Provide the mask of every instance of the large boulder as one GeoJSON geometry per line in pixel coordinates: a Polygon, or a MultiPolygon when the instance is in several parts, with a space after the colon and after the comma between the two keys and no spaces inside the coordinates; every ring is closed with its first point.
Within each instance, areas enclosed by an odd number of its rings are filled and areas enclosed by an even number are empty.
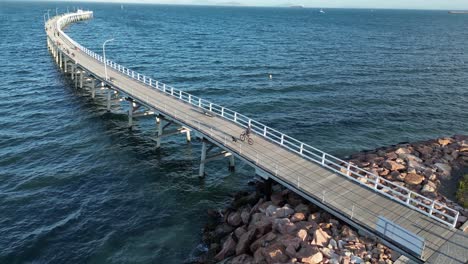
{"type": "Polygon", "coordinates": [[[315,222],[319,222],[321,219],[321,213],[319,212],[317,212],[312,214],[308,217],[308,221],[315,222]]]}
{"type": "Polygon", "coordinates": [[[290,245],[286,247],[285,252],[290,258],[294,258],[296,257],[296,253],[297,253],[295,248],[292,246],[290,245]]]}
{"type": "Polygon", "coordinates": [[[318,264],[322,262],[323,258],[323,254],[319,251],[316,252],[316,253],[308,257],[304,258],[303,258],[300,260],[304,263],[311,264],[318,264]]]}
{"type": "Polygon", "coordinates": [[[285,247],[283,245],[279,244],[273,244],[263,249],[263,255],[265,259],[268,264],[273,263],[282,263],[286,262],[289,258],[285,251],[285,247]]]}
{"type": "Polygon", "coordinates": [[[265,259],[263,255],[263,248],[258,248],[255,252],[253,256],[254,256],[254,263],[264,263],[266,262],[265,259]]]}
{"type": "Polygon", "coordinates": [[[405,183],[412,185],[417,185],[421,183],[424,179],[424,176],[420,175],[421,174],[412,173],[408,173],[405,177],[404,179],[405,183]]]}
{"type": "Polygon", "coordinates": [[[293,213],[294,215],[294,209],[293,209],[288,205],[287,204],[280,208],[274,205],[270,205],[266,210],[267,217],[268,216],[276,218],[285,218],[291,216],[293,213]]]}
{"type": "Polygon", "coordinates": [[[252,256],[245,254],[243,254],[236,257],[231,260],[230,264],[252,264],[257,262],[254,262],[254,258],[252,256]]]}
{"type": "Polygon", "coordinates": [[[221,223],[223,224],[217,226],[214,231],[214,235],[215,237],[220,239],[230,233],[234,230],[234,228],[228,224],[224,223],[221,223]]]}
{"type": "Polygon", "coordinates": [[[265,210],[265,214],[270,217],[274,216],[276,213],[277,209],[279,209],[279,207],[278,206],[271,204],[273,205],[269,205],[265,210]]]}
{"type": "Polygon", "coordinates": [[[284,201],[283,195],[281,193],[275,192],[277,193],[273,193],[270,197],[272,203],[277,206],[281,206],[281,205],[284,201]]]}
{"type": "Polygon", "coordinates": [[[309,240],[308,231],[305,229],[301,229],[297,231],[296,236],[302,240],[300,241],[307,242],[309,240]]]}
{"type": "Polygon", "coordinates": [[[403,174],[398,171],[392,171],[390,175],[391,175],[392,179],[400,181],[403,181],[406,175],[407,174],[403,174]]]}
{"type": "Polygon", "coordinates": [[[278,241],[286,248],[290,246],[294,248],[294,250],[298,250],[301,244],[302,240],[298,237],[297,237],[290,235],[286,235],[278,238],[278,241]]]}
{"type": "Polygon", "coordinates": [[[271,219],[267,217],[263,217],[258,221],[249,226],[249,229],[253,229],[256,230],[257,235],[259,235],[260,236],[269,232],[272,230],[272,223],[271,219]]]}
{"type": "Polygon", "coordinates": [[[287,195],[287,203],[291,205],[292,206],[296,206],[302,203],[303,201],[303,199],[297,194],[293,192],[289,192],[287,195]]]}
{"type": "Polygon", "coordinates": [[[255,230],[250,230],[242,235],[239,240],[236,247],[236,255],[239,256],[239,255],[247,253],[247,251],[249,248],[251,242],[255,236],[255,230]]]}
{"type": "Polygon", "coordinates": [[[314,236],[311,242],[312,245],[320,246],[324,247],[328,245],[331,238],[331,236],[325,231],[321,228],[319,228],[314,231],[314,236]]]}
{"type": "Polygon", "coordinates": [[[409,154],[411,153],[411,149],[410,151],[409,149],[404,147],[402,147],[398,148],[395,152],[395,153],[400,155],[403,154],[409,154]]]}
{"type": "Polygon", "coordinates": [[[439,140],[438,138],[438,142],[441,146],[445,146],[449,144],[453,143],[453,139],[449,138],[440,138],[439,140]]]}
{"type": "Polygon", "coordinates": [[[393,171],[400,170],[404,170],[406,167],[403,165],[392,160],[388,160],[383,163],[383,167],[389,170],[393,171]]]}
{"type": "Polygon", "coordinates": [[[305,204],[301,203],[302,204],[296,205],[294,209],[296,213],[302,213],[307,217],[310,213],[311,211],[309,206],[305,204]]]}
{"type": "Polygon", "coordinates": [[[423,187],[421,191],[422,193],[431,194],[435,193],[437,189],[437,185],[433,182],[432,181],[428,181],[423,187]]]}
{"type": "Polygon", "coordinates": [[[232,237],[233,236],[228,236],[228,237],[224,243],[223,242],[223,246],[221,250],[215,257],[216,260],[220,261],[230,256],[235,254],[236,248],[236,243],[232,237]]]}
{"type": "Polygon", "coordinates": [[[247,232],[246,228],[244,227],[246,226],[243,226],[239,227],[234,230],[234,234],[237,239],[241,239],[240,238],[243,234],[247,232]]]}
{"type": "Polygon", "coordinates": [[[439,172],[440,171],[444,176],[449,176],[451,173],[452,168],[451,167],[449,164],[443,163],[436,163],[434,164],[437,168],[439,172]]]}
{"type": "MultiPolygon", "coordinates": [[[[312,246],[308,244],[306,244],[301,247],[301,248],[296,254],[297,258],[301,259],[301,262],[306,262],[303,260],[310,260],[308,261],[312,260],[308,258],[310,258],[316,254],[319,253],[321,254],[317,247],[312,246]]],[[[307,262],[305,263],[309,263],[311,262],[307,262]]],[[[323,258],[323,255],[322,256],[323,258]]]]}
{"type": "Polygon", "coordinates": [[[267,245],[271,242],[274,241],[277,237],[277,235],[272,232],[268,233],[258,239],[251,244],[250,247],[251,252],[255,252],[261,247],[267,245]]]}
{"type": "Polygon", "coordinates": [[[282,218],[278,219],[274,219],[273,224],[273,229],[282,234],[294,234],[295,229],[296,231],[296,226],[287,218],[282,218]]]}
{"type": "Polygon", "coordinates": [[[410,159],[409,161],[408,159],[407,165],[409,168],[413,168],[417,170],[421,171],[425,169],[425,167],[422,162],[423,161],[421,161],[410,159]]]}
{"type": "Polygon", "coordinates": [[[232,226],[234,227],[238,227],[242,223],[241,214],[240,212],[236,211],[230,213],[227,219],[227,223],[232,226]]]}
{"type": "Polygon", "coordinates": [[[433,148],[425,145],[422,145],[417,147],[416,146],[416,150],[423,156],[428,156],[432,154],[433,150],[433,148]]]}
{"type": "Polygon", "coordinates": [[[296,213],[290,218],[292,222],[299,222],[305,220],[306,216],[304,213],[300,212],[299,212],[297,213],[296,213]]]}
{"type": "Polygon", "coordinates": [[[248,224],[250,219],[250,209],[248,208],[244,208],[246,209],[243,209],[240,216],[243,224],[248,224]]]}

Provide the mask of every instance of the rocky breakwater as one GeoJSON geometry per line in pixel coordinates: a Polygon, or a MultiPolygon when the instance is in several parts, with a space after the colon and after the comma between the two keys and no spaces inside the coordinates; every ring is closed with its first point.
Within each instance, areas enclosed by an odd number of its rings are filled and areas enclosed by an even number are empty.
{"type": "Polygon", "coordinates": [[[461,213],[459,215],[457,227],[467,221],[468,214],[468,210],[442,194],[451,194],[455,197],[456,187],[450,187],[450,185],[455,186],[454,181],[458,181],[463,171],[468,168],[468,136],[457,135],[457,136],[443,138],[413,143],[402,143],[390,147],[380,148],[375,150],[362,152],[351,156],[347,161],[386,179],[400,186],[404,186],[412,191],[433,199],[461,213]]]}
{"type": "Polygon", "coordinates": [[[312,264],[325,263],[343,264],[354,263],[391,263],[400,256],[388,248],[370,238],[359,235],[356,231],[319,208],[307,202],[297,195],[275,184],[271,200],[265,201],[259,187],[256,192],[237,195],[230,208],[220,212],[210,211],[212,224],[207,226],[204,231],[203,239],[208,248],[208,252],[198,261],[202,263],[304,263],[312,264]]]}
{"type": "MultiPolygon", "coordinates": [[[[393,263],[400,255],[371,238],[360,235],[353,229],[299,196],[275,184],[271,198],[266,201],[263,183],[256,182],[256,191],[236,194],[230,207],[220,211],[209,211],[210,219],[203,232],[203,242],[206,246],[206,252],[196,262],[201,263],[305,263],[311,264],[326,263],[346,264],[351,263],[393,263]]],[[[442,194],[445,181],[453,181],[454,172],[462,172],[468,168],[468,136],[454,136],[452,137],[413,143],[402,143],[392,146],[351,155],[347,160],[352,163],[399,186],[403,186],[415,192],[434,199],[460,212],[458,226],[465,222],[468,215],[468,211],[442,194]]],[[[359,180],[369,185],[366,178],[370,176],[363,173],[359,180]]],[[[455,193],[456,189],[449,191],[455,193]]]]}

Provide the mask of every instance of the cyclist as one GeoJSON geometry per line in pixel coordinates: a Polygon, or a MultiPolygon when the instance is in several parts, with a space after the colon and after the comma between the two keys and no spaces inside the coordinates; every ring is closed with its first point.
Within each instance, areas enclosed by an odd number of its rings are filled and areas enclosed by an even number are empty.
{"type": "Polygon", "coordinates": [[[245,131],[245,133],[246,137],[250,137],[251,131],[251,127],[249,124],[245,131]]]}

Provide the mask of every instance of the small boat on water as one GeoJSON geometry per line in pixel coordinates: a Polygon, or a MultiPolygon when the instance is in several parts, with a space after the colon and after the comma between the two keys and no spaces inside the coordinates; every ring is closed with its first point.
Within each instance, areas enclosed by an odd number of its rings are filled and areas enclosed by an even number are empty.
{"type": "Polygon", "coordinates": [[[320,13],[324,13],[326,12],[322,10],[324,9],[320,9],[319,13],[320,11],[320,13]]]}

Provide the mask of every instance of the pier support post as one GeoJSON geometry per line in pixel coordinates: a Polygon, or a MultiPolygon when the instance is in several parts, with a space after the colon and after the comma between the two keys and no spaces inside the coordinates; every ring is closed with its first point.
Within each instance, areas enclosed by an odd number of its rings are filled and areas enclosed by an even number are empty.
{"type": "Polygon", "coordinates": [[[130,102],[130,107],[128,111],[128,126],[131,131],[133,124],[133,102],[130,102]]]}
{"type": "Polygon", "coordinates": [[[231,156],[229,158],[229,171],[233,172],[234,170],[235,172],[235,163],[234,154],[233,156],[231,152],[231,156]]]}
{"type": "Polygon", "coordinates": [[[59,52],[59,57],[58,55],[59,59],[58,57],[59,64],[58,62],[59,65],[59,67],[62,71],[63,68],[62,67],[62,54],[63,53],[59,52]]]}
{"type": "Polygon", "coordinates": [[[68,67],[67,63],[67,59],[65,59],[64,62],[64,72],[67,73],[68,72],[67,65],[68,67]]]}
{"type": "Polygon", "coordinates": [[[74,80],[75,78],[75,64],[71,64],[71,79],[74,80]]]}
{"type": "Polygon", "coordinates": [[[79,72],[75,66],[75,88],[79,87],[78,86],[78,76],[79,72]]]}
{"type": "Polygon", "coordinates": [[[207,145],[206,140],[202,140],[201,160],[199,170],[199,177],[202,178],[205,176],[205,164],[207,149],[207,145]]]}
{"type": "Polygon", "coordinates": [[[113,90],[109,89],[107,91],[107,112],[110,112],[111,108],[111,95],[112,91],[113,90]]]}
{"type": "Polygon", "coordinates": [[[187,142],[191,142],[191,130],[187,128],[186,129],[185,134],[186,132],[186,138],[187,142]]]}
{"type": "Polygon", "coordinates": [[[163,128],[161,123],[161,119],[158,115],[156,118],[157,131],[156,148],[160,148],[161,142],[161,138],[163,130],[163,128]]]}
{"type": "Polygon", "coordinates": [[[84,72],[82,69],[80,72],[80,87],[82,90],[83,86],[83,78],[84,72]]]}
{"type": "Polygon", "coordinates": [[[270,177],[269,179],[265,180],[264,185],[265,183],[265,199],[268,201],[272,200],[271,199],[272,189],[272,185],[273,181],[270,177]]]}
{"type": "Polygon", "coordinates": [[[91,95],[94,100],[95,96],[95,93],[96,89],[95,84],[95,80],[96,79],[92,78],[91,94],[91,95]]]}

